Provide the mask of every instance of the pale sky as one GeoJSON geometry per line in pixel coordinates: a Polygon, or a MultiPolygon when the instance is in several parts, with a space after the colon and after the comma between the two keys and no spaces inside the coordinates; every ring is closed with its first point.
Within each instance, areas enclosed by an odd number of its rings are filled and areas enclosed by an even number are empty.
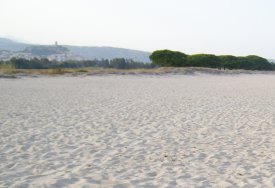
{"type": "Polygon", "coordinates": [[[165,49],[178,50],[189,54],[202,53],[243,55],[255,54],[268,58],[275,58],[275,0],[0,0],[0,37],[6,37],[15,38],[38,44],[52,44],[57,41],[61,44],[66,44],[92,46],[108,46],[128,48],[149,51],[153,51],[159,49],[165,49]]]}

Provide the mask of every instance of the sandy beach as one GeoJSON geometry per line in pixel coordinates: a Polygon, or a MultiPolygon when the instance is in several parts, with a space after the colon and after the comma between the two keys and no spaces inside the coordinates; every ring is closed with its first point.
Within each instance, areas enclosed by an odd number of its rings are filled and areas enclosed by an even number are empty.
{"type": "Polygon", "coordinates": [[[0,78],[0,187],[88,187],[112,187],[116,188],[141,187],[181,187],[185,188],[200,187],[211,187],[226,188],[241,187],[245,188],[258,187],[275,187],[275,75],[254,74],[220,75],[196,74],[192,75],[101,75],[77,77],[68,77],[64,76],[11,79],[0,78]]]}

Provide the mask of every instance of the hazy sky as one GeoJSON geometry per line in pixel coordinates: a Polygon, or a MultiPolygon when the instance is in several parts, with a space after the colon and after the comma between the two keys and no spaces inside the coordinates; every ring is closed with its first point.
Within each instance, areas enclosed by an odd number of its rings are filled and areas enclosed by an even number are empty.
{"type": "Polygon", "coordinates": [[[0,36],[17,38],[23,40],[33,43],[46,44],[50,44],[57,40],[60,44],[66,44],[100,46],[111,46],[129,48],[150,51],[158,49],[166,49],[179,50],[189,54],[200,53],[231,54],[238,55],[256,54],[269,58],[275,58],[275,0],[0,0],[0,36]]]}

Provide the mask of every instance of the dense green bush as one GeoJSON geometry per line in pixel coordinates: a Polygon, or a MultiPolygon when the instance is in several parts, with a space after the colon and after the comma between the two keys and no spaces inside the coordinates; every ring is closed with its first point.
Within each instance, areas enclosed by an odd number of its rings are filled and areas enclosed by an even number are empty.
{"type": "Polygon", "coordinates": [[[150,58],[152,61],[152,63],[158,66],[165,67],[169,66],[172,67],[202,67],[230,69],[235,69],[258,70],[275,70],[275,65],[271,64],[268,60],[258,56],[252,55],[244,57],[238,57],[230,55],[226,55],[218,56],[211,54],[203,54],[187,55],[183,53],[175,51],[165,50],[160,50],[153,52],[150,58]]]}
{"type": "Polygon", "coordinates": [[[198,67],[205,67],[216,68],[220,68],[221,66],[221,59],[218,57],[214,55],[210,54],[197,54],[195,55],[189,55],[188,57],[188,61],[187,65],[189,66],[198,67]]]}
{"type": "Polygon", "coordinates": [[[185,65],[187,61],[187,55],[183,53],[175,51],[165,50],[154,51],[150,56],[150,58],[153,63],[154,64],[160,66],[165,66],[163,67],[171,66],[178,67],[185,66],[185,65]]]}

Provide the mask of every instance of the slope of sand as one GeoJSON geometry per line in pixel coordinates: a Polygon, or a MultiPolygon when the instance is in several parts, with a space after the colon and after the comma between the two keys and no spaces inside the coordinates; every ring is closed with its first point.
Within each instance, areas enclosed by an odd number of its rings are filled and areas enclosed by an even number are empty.
{"type": "Polygon", "coordinates": [[[118,76],[26,78],[12,80],[8,79],[0,79],[0,187],[158,187],[275,187],[275,75],[238,75],[232,76],[198,75],[186,76],[182,75],[150,76],[118,76]]]}

